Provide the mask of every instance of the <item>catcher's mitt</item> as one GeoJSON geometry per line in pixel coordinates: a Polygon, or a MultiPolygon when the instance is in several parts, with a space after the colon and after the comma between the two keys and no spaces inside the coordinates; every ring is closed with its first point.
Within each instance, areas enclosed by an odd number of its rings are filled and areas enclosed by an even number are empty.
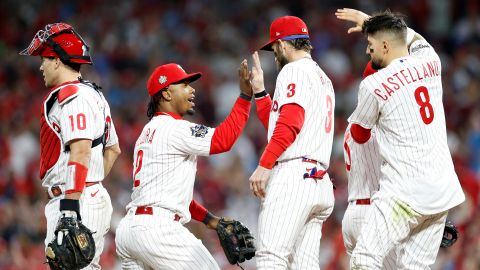
{"type": "Polygon", "coordinates": [[[89,265],[93,259],[95,254],[95,243],[90,230],[74,217],[62,217],[59,222],[55,231],[55,238],[48,245],[46,251],[46,259],[52,270],[79,270],[89,265]]]}
{"type": "Polygon", "coordinates": [[[255,256],[256,249],[255,247],[254,238],[250,232],[248,228],[238,221],[228,218],[221,218],[218,224],[216,229],[221,245],[230,264],[235,264],[239,262],[244,262],[245,260],[249,260],[255,256]]]}
{"type": "Polygon", "coordinates": [[[456,241],[458,238],[458,232],[456,226],[449,220],[447,220],[445,224],[444,232],[440,247],[445,248],[452,246],[456,241]]]}

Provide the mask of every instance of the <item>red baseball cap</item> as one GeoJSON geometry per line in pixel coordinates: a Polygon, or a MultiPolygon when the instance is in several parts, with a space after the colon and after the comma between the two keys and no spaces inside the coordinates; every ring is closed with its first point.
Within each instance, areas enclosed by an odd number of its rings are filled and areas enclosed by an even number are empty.
{"type": "Polygon", "coordinates": [[[178,82],[186,80],[192,82],[200,78],[203,75],[199,72],[188,74],[185,71],[180,65],[173,63],[162,65],[157,67],[150,76],[148,80],[147,85],[148,94],[151,96],[155,95],[156,93],[172,84],[178,83],[178,82]]]}
{"type": "Polygon", "coordinates": [[[307,26],[303,20],[295,16],[285,16],[277,18],[273,21],[270,27],[270,41],[259,49],[263,50],[272,51],[271,45],[276,41],[280,39],[283,40],[290,40],[300,38],[309,38],[309,34],[307,26]]]}

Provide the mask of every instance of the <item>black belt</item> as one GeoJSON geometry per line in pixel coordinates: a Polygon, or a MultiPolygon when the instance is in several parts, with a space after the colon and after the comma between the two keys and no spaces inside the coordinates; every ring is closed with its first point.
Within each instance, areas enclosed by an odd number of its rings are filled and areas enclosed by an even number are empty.
{"type": "MultiPolygon", "coordinates": [[[[91,148],[93,148],[101,144],[103,144],[105,138],[105,134],[100,137],[92,141],[92,144],[91,148]]],[[[70,150],[70,145],[65,145],[65,152],[69,152],[70,150]]]]}

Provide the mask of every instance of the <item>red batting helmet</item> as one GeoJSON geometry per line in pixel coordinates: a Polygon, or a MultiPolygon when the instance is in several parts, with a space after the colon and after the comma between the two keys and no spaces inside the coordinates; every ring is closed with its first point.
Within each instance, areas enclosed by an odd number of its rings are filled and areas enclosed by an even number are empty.
{"type": "Polygon", "coordinates": [[[51,57],[57,57],[66,63],[93,64],[89,52],[89,47],[78,33],[73,28],[71,25],[64,23],[47,24],[44,30],[39,30],[35,35],[29,46],[19,54],[21,55],[25,55],[51,57]]]}
{"type": "Polygon", "coordinates": [[[154,70],[149,79],[147,83],[147,88],[149,96],[154,96],[156,93],[172,84],[174,84],[186,80],[192,82],[200,78],[203,75],[199,72],[188,74],[185,71],[180,65],[174,63],[170,63],[158,67],[154,70]]]}
{"type": "Polygon", "coordinates": [[[270,39],[268,43],[261,47],[261,51],[262,50],[272,51],[271,45],[276,41],[280,39],[283,40],[290,40],[300,38],[309,38],[309,34],[308,29],[304,21],[297,17],[293,16],[284,16],[278,18],[273,21],[270,27],[270,39]]]}

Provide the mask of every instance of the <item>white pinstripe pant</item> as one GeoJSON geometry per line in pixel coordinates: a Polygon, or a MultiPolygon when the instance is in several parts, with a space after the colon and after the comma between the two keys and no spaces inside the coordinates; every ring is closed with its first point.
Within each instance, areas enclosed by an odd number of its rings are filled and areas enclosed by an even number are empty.
{"type": "Polygon", "coordinates": [[[430,269],[430,267],[435,261],[439,248],[443,234],[444,226],[448,211],[432,215],[422,215],[415,211],[405,203],[392,196],[378,191],[373,198],[373,203],[366,217],[366,222],[362,228],[360,236],[351,258],[350,267],[353,270],[376,269],[381,269],[382,262],[389,251],[397,247],[397,265],[396,269],[430,269]]]}
{"type": "MultiPolygon", "coordinates": [[[[342,222],[342,233],[343,239],[347,254],[350,258],[355,247],[363,225],[366,221],[366,216],[371,207],[370,205],[357,205],[354,200],[353,202],[349,202],[349,204],[345,212],[342,222]]],[[[383,262],[382,269],[389,270],[396,270],[396,256],[395,249],[392,249],[386,256],[383,262]]]]}
{"type": "Polygon", "coordinates": [[[266,196],[263,202],[259,218],[259,233],[258,248],[256,255],[257,269],[319,269],[320,241],[322,234],[321,230],[324,222],[330,215],[333,210],[334,203],[333,186],[327,173],[322,180],[303,179],[303,175],[306,171],[306,167],[313,165],[298,160],[281,163],[274,167],[266,190],[266,196]]]}
{"type": "MultiPolygon", "coordinates": [[[[82,219],[82,223],[93,232],[96,232],[93,235],[95,242],[96,251],[95,256],[90,265],[82,269],[88,270],[101,269],[99,262],[104,246],[104,238],[110,227],[110,222],[113,210],[110,197],[107,191],[101,183],[85,188],[80,199],[80,212],[82,219]]],[[[45,246],[53,240],[56,227],[61,214],[59,210],[60,199],[61,199],[65,196],[61,195],[50,200],[45,207],[45,214],[47,221],[47,235],[45,241],[45,246]]]]}
{"type": "Polygon", "coordinates": [[[153,210],[153,215],[135,215],[135,209],[131,209],[121,221],[116,232],[116,251],[121,260],[122,265],[122,269],[137,270],[166,269],[180,269],[189,270],[193,269],[206,270],[212,270],[219,269],[219,267],[214,259],[199,239],[198,239],[186,228],[179,222],[174,220],[175,213],[161,208],[155,207],[153,210]]]}

